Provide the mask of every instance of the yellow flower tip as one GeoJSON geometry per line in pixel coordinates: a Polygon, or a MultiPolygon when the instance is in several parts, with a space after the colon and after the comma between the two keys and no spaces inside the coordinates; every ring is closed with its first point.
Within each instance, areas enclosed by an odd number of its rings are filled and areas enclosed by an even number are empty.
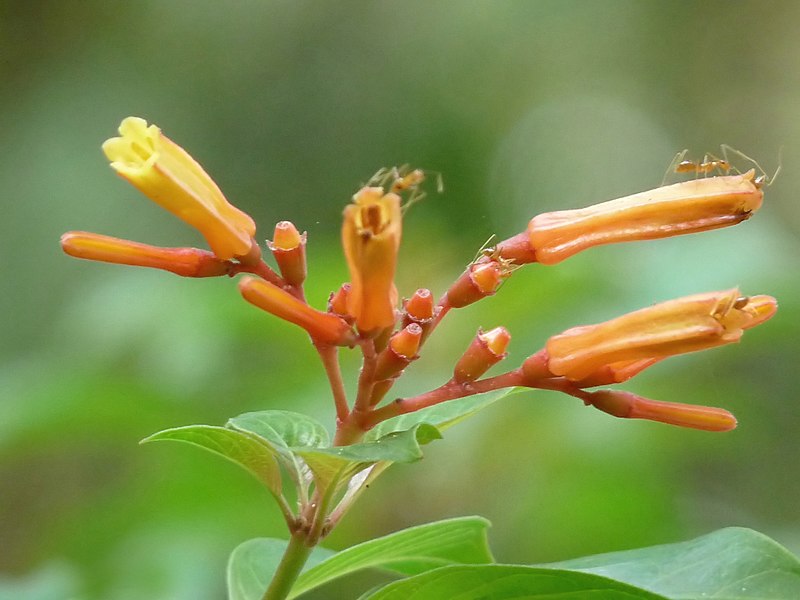
{"type": "Polygon", "coordinates": [[[480,333],[478,336],[480,339],[492,353],[498,356],[505,354],[506,350],[511,338],[510,334],[506,328],[501,326],[484,333],[480,333]]]}
{"type": "Polygon", "coordinates": [[[65,253],[73,257],[110,263],[161,269],[186,277],[208,277],[228,274],[230,264],[219,259],[210,252],[194,248],[163,248],[94,233],[72,231],[61,236],[61,246],[65,253]]]}
{"type": "Polygon", "coordinates": [[[538,262],[549,265],[557,263],[587,248],[606,244],[642,240],[648,240],[704,231],[736,224],[748,218],[761,207],[764,192],[754,181],[754,170],[740,175],[702,178],[662,187],[580,209],[544,213],[533,218],[527,227],[528,240],[538,262]]]}
{"type": "Polygon", "coordinates": [[[285,282],[293,286],[300,286],[305,280],[307,275],[306,248],[306,233],[300,234],[294,224],[289,221],[280,221],[275,227],[273,240],[267,243],[278,265],[285,282]]]}
{"type": "Polygon", "coordinates": [[[292,222],[288,221],[282,221],[276,224],[273,239],[271,243],[274,249],[289,251],[294,249],[301,245],[304,241],[305,234],[301,236],[301,234],[292,222]]]}
{"type": "Polygon", "coordinates": [[[316,310],[284,290],[265,281],[254,277],[243,277],[238,284],[240,292],[246,301],[280,318],[298,325],[307,331],[314,341],[325,344],[351,346],[355,344],[355,338],[349,325],[338,316],[316,310]]]}
{"type": "Polygon", "coordinates": [[[352,203],[345,208],[342,232],[342,242],[351,280],[351,289],[347,299],[347,313],[353,316],[359,329],[364,332],[382,330],[393,325],[396,317],[397,293],[394,283],[394,277],[402,229],[401,198],[394,193],[384,194],[381,187],[365,187],[354,195],[352,203]]]}
{"type": "Polygon", "coordinates": [[[251,251],[256,228],[251,217],[229,204],[215,183],[202,168],[186,151],[163,135],[156,125],[147,125],[146,120],[136,117],[129,117],[123,120],[119,128],[120,136],[107,140],[102,147],[114,170],[152,200],[196,229],[204,236],[215,255],[222,259],[246,256],[251,251]]]}
{"type": "Polygon", "coordinates": [[[422,334],[422,328],[417,323],[411,323],[391,337],[389,344],[391,350],[400,356],[410,359],[416,356],[420,345],[422,334]]]}
{"type": "Polygon", "coordinates": [[[737,421],[734,415],[728,411],[720,408],[665,402],[647,399],[629,392],[614,390],[602,390],[588,395],[587,402],[602,411],[617,417],[649,420],[677,426],[707,431],[715,431],[720,432],[733,430],[737,425],[737,421]]]}
{"type": "Polygon", "coordinates": [[[467,269],[453,284],[447,292],[447,303],[454,308],[461,308],[495,293],[502,283],[511,273],[512,269],[510,265],[504,261],[489,260],[471,264],[467,269]]]}
{"type": "Polygon", "coordinates": [[[548,368],[554,375],[566,377],[577,382],[588,381],[587,387],[595,376],[600,377],[604,367],[618,363],[630,363],[623,370],[630,369],[634,374],[650,365],[638,362],[706,349],[739,341],[744,330],[768,319],[775,312],[776,302],[769,296],[742,297],[737,289],[699,294],[665,302],[633,312],[600,324],[573,328],[550,338],[545,345],[549,356],[548,368]]]}
{"type": "Polygon", "coordinates": [[[511,337],[508,331],[503,327],[498,327],[487,332],[479,331],[467,349],[454,367],[453,378],[457,383],[466,383],[475,380],[483,375],[490,368],[507,356],[505,351],[511,337]]]}

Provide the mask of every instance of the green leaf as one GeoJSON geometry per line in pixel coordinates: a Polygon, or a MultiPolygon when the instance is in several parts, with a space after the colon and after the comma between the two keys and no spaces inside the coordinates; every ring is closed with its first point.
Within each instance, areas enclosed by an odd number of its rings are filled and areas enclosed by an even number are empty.
{"type": "MultiPolygon", "coordinates": [[[[269,538],[256,538],[244,542],[234,549],[229,558],[227,570],[227,576],[228,596],[229,600],[261,600],[283,556],[288,542],[284,540],[269,538]]],[[[312,552],[305,566],[307,570],[336,553],[317,546],[312,552]]]]}
{"type": "Polygon", "coordinates": [[[459,565],[439,568],[406,579],[391,583],[361,598],[372,600],[438,600],[454,598],[461,600],[518,600],[539,598],[551,600],[664,600],[664,597],[625,584],[587,573],[508,565],[481,565],[463,566],[459,565]]]}
{"type": "Polygon", "coordinates": [[[488,546],[486,533],[490,523],[481,517],[465,517],[446,520],[410,528],[359,544],[338,553],[302,574],[293,588],[289,598],[295,598],[301,594],[342,576],[367,568],[383,567],[407,575],[414,575],[435,568],[450,564],[482,564],[494,562],[488,546]]]}
{"type": "Polygon", "coordinates": [[[306,464],[300,460],[292,448],[315,448],[329,445],[329,435],[323,426],[315,420],[303,414],[286,411],[268,410],[242,414],[229,420],[226,427],[253,434],[259,437],[272,447],[298,487],[306,489],[310,482],[311,473],[309,473],[306,464]]]}
{"type": "Polygon", "coordinates": [[[711,598],[715,600],[751,599],[768,600],[786,600],[800,598],[800,560],[774,541],[757,532],[742,528],[726,528],[686,542],[592,556],[543,566],[592,573],[633,584],[676,600],[711,598]]]}
{"type": "Polygon", "coordinates": [[[280,448],[297,447],[307,447],[312,448],[329,446],[329,435],[325,428],[315,420],[303,414],[286,411],[271,410],[246,413],[228,420],[228,426],[242,431],[246,431],[257,435],[267,440],[273,445],[280,448]]]}
{"type": "Polygon", "coordinates": [[[365,437],[365,441],[373,441],[393,432],[403,431],[421,423],[427,423],[435,426],[442,431],[472,416],[508,395],[522,391],[531,391],[526,388],[517,388],[510,390],[501,390],[453,400],[441,403],[415,412],[402,415],[384,421],[368,432],[365,437]]]}
{"type": "Polygon", "coordinates": [[[192,425],[160,431],[144,439],[139,443],[146,443],[156,441],[178,441],[188,443],[219,455],[244,468],[265,484],[274,495],[279,496],[281,492],[281,473],[271,448],[254,435],[244,432],[221,427],[205,425],[192,425]]]}
{"type": "Polygon", "coordinates": [[[367,467],[378,462],[413,462],[423,457],[421,446],[442,437],[439,430],[431,424],[417,424],[410,429],[391,433],[373,441],[344,446],[309,450],[302,448],[292,448],[293,452],[302,457],[314,474],[318,485],[325,490],[330,484],[350,477],[367,467]]]}

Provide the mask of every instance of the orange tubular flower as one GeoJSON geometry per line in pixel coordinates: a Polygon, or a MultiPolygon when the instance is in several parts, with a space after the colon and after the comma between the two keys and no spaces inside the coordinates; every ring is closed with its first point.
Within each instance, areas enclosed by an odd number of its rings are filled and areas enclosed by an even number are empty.
{"type": "Polygon", "coordinates": [[[186,277],[209,277],[227,274],[230,264],[219,259],[210,252],[194,248],[163,248],[103,235],[85,232],[67,232],[61,238],[62,248],[66,254],[79,258],[112,263],[161,269],[186,277]]]}
{"type": "Polygon", "coordinates": [[[397,293],[394,283],[394,277],[402,229],[401,202],[400,197],[393,193],[385,194],[381,187],[364,187],[353,196],[353,203],[345,208],[342,235],[344,251],[351,277],[351,290],[347,297],[347,311],[354,318],[359,329],[365,332],[384,329],[394,324],[397,293]]]}
{"type": "Polygon", "coordinates": [[[215,255],[222,259],[246,256],[251,251],[256,228],[253,221],[248,215],[229,204],[215,183],[189,154],[161,133],[160,129],[140,118],[129,117],[123,120],[119,128],[120,137],[111,138],[103,144],[103,150],[115,171],[155,202],[198,230],[205,238],[215,255]]]}
{"type": "Polygon", "coordinates": [[[769,296],[742,297],[737,289],[694,295],[666,302],[633,312],[604,323],[573,328],[550,338],[546,344],[549,372],[577,382],[590,379],[605,367],[619,363],[658,358],[705,349],[739,341],[744,330],[766,321],[775,313],[777,306],[775,299],[769,296]]]}
{"type": "Polygon", "coordinates": [[[306,330],[315,342],[334,345],[345,345],[352,346],[355,342],[352,330],[348,324],[340,318],[334,315],[316,310],[287,292],[265,281],[252,277],[244,277],[239,283],[239,289],[244,299],[257,307],[283,319],[298,325],[306,330]]]}
{"type": "Polygon", "coordinates": [[[737,425],[737,421],[733,414],[721,408],[674,403],[652,400],[627,392],[615,390],[603,390],[590,394],[585,401],[602,411],[617,417],[650,420],[683,427],[707,431],[728,431],[734,429],[737,425]]]}
{"type": "Polygon", "coordinates": [[[530,221],[527,232],[532,253],[527,260],[524,253],[510,239],[505,243],[509,248],[501,255],[520,259],[522,263],[534,261],[549,265],[557,263],[589,247],[621,242],[655,239],[709,230],[736,224],[750,217],[762,204],[763,192],[754,181],[754,170],[741,175],[702,178],[670,185],[580,209],[539,214],[530,221]]]}

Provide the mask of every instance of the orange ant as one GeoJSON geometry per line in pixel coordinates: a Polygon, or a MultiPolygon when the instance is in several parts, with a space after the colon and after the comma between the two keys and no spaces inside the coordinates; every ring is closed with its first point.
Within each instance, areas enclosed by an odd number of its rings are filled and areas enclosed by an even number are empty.
{"type": "Polygon", "coordinates": [[[766,171],[752,158],[726,144],[722,144],[720,148],[723,155],[723,159],[711,154],[704,154],[702,161],[685,160],[688,148],[676,154],[669,166],[662,182],[663,186],[670,173],[692,173],[706,177],[711,174],[719,173],[726,175],[730,173],[741,174],[740,170],[735,167],[729,157],[729,153],[737,155],[757,168],[760,173],[754,180],[754,184],[759,187],[773,183],[781,169],[779,153],[779,165],[775,172],[772,176],[767,175],[766,171]]]}
{"type": "Polygon", "coordinates": [[[716,172],[727,174],[731,171],[732,167],[727,158],[720,158],[710,154],[705,154],[702,159],[697,161],[685,159],[688,149],[684,149],[675,156],[668,167],[661,184],[664,185],[668,177],[672,173],[676,173],[680,174],[689,173],[706,176],[716,172]]]}

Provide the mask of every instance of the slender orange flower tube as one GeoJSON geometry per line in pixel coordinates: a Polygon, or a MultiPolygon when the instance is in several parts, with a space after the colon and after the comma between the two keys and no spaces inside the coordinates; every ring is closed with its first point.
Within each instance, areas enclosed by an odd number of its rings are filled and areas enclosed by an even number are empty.
{"type": "Polygon", "coordinates": [[[382,187],[364,187],[353,196],[353,203],[345,207],[342,233],[342,242],[351,278],[351,288],[347,298],[348,313],[353,316],[359,329],[365,332],[384,329],[393,325],[395,318],[395,308],[397,304],[397,293],[394,283],[394,278],[402,228],[401,198],[393,193],[385,194],[382,187]]]}
{"type": "Polygon", "coordinates": [[[762,204],[763,192],[754,181],[754,170],[744,174],[703,178],[662,187],[580,209],[544,213],[533,218],[527,227],[528,241],[531,251],[527,253],[518,248],[521,242],[519,236],[500,244],[501,255],[522,262],[536,261],[548,265],[555,264],[587,248],[606,244],[642,240],[648,240],[704,231],[736,224],[749,218],[762,204]]]}
{"type": "Polygon", "coordinates": [[[231,264],[221,260],[208,251],[194,248],[163,248],[94,233],[72,231],[61,236],[61,246],[65,253],[73,257],[110,263],[153,268],[164,270],[186,277],[208,277],[226,275],[231,264]]]}
{"type": "Polygon", "coordinates": [[[602,390],[588,395],[585,401],[599,410],[620,418],[628,418],[650,420],[677,426],[707,431],[729,431],[737,427],[737,419],[728,411],[720,408],[659,401],[647,399],[632,393],[618,390],[602,390]]]}
{"type": "Polygon", "coordinates": [[[282,289],[258,278],[250,277],[243,277],[238,285],[241,294],[248,302],[280,318],[298,325],[307,331],[314,341],[326,344],[352,346],[355,342],[353,333],[349,325],[340,318],[332,314],[319,311],[311,307],[282,289]]]}
{"type": "Polygon", "coordinates": [[[230,205],[218,187],[202,168],[187,152],[163,135],[156,125],[147,125],[145,120],[135,117],[129,117],[123,120],[119,128],[120,137],[108,139],[102,147],[114,170],[152,200],[196,229],[204,236],[215,255],[222,259],[247,256],[254,244],[255,224],[249,215],[230,205]]]}
{"type": "Polygon", "coordinates": [[[604,323],[573,328],[550,338],[546,344],[549,371],[577,382],[588,378],[604,367],[616,363],[657,358],[701,350],[739,341],[744,330],[768,320],[777,310],[776,300],[769,296],[742,297],[737,289],[706,293],[672,300],[633,312],[604,323]]]}

